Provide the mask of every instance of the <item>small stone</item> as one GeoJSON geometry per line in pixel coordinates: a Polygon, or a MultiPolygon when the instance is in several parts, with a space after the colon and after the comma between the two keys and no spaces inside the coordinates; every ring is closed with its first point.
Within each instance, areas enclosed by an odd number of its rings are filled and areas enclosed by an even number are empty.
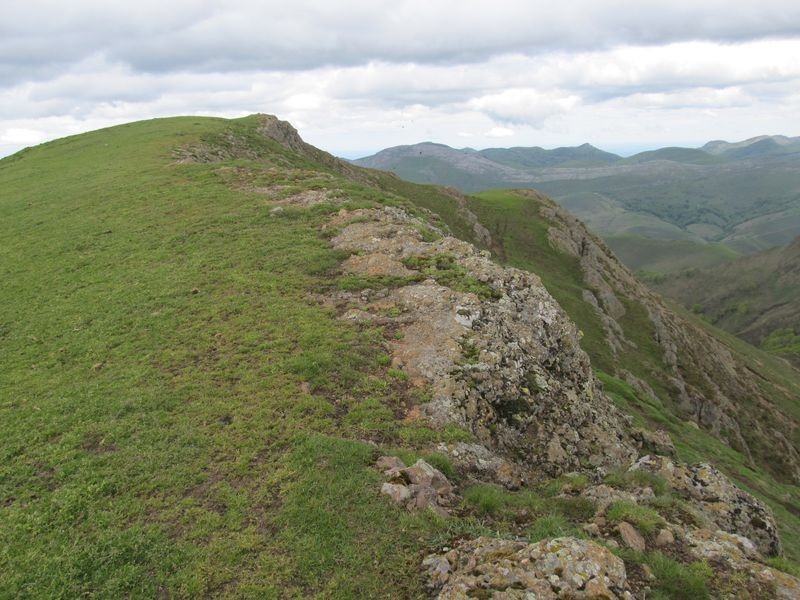
{"type": "Polygon", "coordinates": [[[641,568],[644,576],[647,581],[655,581],[656,578],[653,572],[649,566],[645,564],[641,564],[641,568]]]}
{"type": "Polygon", "coordinates": [[[381,493],[388,496],[396,503],[403,503],[411,498],[411,493],[408,487],[400,484],[384,483],[381,488],[381,493]]]}
{"type": "Polygon", "coordinates": [[[660,548],[671,545],[675,542],[674,534],[668,529],[661,529],[656,537],[655,541],[655,545],[660,548]]]}
{"type": "Polygon", "coordinates": [[[438,494],[445,495],[452,493],[453,489],[446,476],[426,462],[420,458],[413,466],[402,469],[401,472],[411,484],[429,486],[435,490],[438,494]]]}
{"type": "Polygon", "coordinates": [[[600,529],[596,523],[588,523],[583,526],[583,531],[589,535],[593,537],[600,537],[601,533],[600,529]]]}
{"type": "Polygon", "coordinates": [[[378,469],[385,473],[388,471],[395,469],[405,469],[405,464],[400,458],[392,456],[382,456],[376,461],[375,465],[378,469]]]}
{"type": "Polygon", "coordinates": [[[638,531],[630,524],[624,521],[622,521],[616,526],[624,543],[630,548],[637,551],[642,552],[646,550],[646,544],[644,539],[638,531]]]}

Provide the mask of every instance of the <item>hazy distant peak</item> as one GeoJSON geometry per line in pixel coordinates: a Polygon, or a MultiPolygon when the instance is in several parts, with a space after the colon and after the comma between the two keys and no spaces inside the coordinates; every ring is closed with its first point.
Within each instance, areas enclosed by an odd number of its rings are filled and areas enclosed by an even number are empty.
{"type": "Polygon", "coordinates": [[[800,137],[790,137],[782,135],[760,135],[737,142],[729,142],[722,140],[717,140],[711,141],[704,145],[700,149],[708,153],[716,155],[727,155],[731,153],[740,153],[745,149],[750,148],[749,154],[753,154],[754,147],[759,149],[758,154],[765,152],[769,153],[770,149],[777,150],[781,153],[789,148],[795,151],[800,151],[800,137]]]}

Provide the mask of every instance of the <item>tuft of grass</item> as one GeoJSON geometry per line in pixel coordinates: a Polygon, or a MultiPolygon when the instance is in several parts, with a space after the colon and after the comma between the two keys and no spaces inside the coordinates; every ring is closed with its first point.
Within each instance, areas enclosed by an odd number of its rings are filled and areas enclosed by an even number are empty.
{"type": "Polygon", "coordinates": [[[649,535],[653,533],[664,524],[664,519],[653,509],[649,507],[635,504],[625,501],[619,501],[610,505],[606,511],[606,518],[613,523],[617,523],[621,521],[627,521],[644,534],[649,535]]]}
{"type": "Polygon", "coordinates": [[[713,572],[710,566],[705,562],[700,561],[687,564],[680,563],[659,552],[651,552],[645,556],[644,561],[651,569],[656,578],[654,587],[668,598],[676,600],[705,600],[711,597],[709,586],[710,581],[713,577],[713,572]]]}
{"type": "Polygon", "coordinates": [[[766,560],[767,564],[774,568],[798,578],[800,578],[800,564],[790,559],[783,557],[773,557],[766,560]]]}
{"type": "Polygon", "coordinates": [[[561,493],[567,488],[575,491],[579,491],[584,489],[590,485],[590,481],[586,475],[577,473],[570,473],[551,480],[546,483],[540,488],[543,495],[547,497],[552,497],[561,493]]]}
{"type": "Polygon", "coordinates": [[[607,485],[621,489],[628,490],[638,488],[650,487],[657,496],[661,496],[667,493],[669,487],[665,480],[658,475],[644,470],[638,469],[636,470],[627,470],[615,471],[609,474],[604,480],[607,485]]]}
{"type": "Polygon", "coordinates": [[[546,505],[555,512],[574,522],[581,522],[589,520],[595,513],[595,507],[593,502],[587,498],[580,496],[567,496],[565,497],[556,497],[548,500],[546,505]]]}
{"type": "Polygon", "coordinates": [[[477,508],[480,513],[493,515],[498,513],[507,506],[507,500],[505,492],[496,486],[485,484],[473,486],[464,491],[464,502],[477,508]]]}
{"type": "Polygon", "coordinates": [[[534,511],[543,511],[545,506],[543,499],[530,490],[511,492],[499,486],[490,484],[476,484],[466,489],[463,494],[465,503],[474,507],[482,514],[496,516],[501,518],[508,516],[515,511],[522,509],[534,511]]]}
{"type": "Polygon", "coordinates": [[[559,514],[545,514],[535,520],[533,524],[526,529],[526,535],[532,543],[548,538],[569,536],[582,538],[586,535],[580,530],[564,516],[559,514]]]}

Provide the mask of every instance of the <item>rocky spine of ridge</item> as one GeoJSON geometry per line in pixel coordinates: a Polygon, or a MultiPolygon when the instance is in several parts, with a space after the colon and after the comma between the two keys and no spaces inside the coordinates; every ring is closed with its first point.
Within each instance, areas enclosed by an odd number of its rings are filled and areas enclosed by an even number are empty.
{"type": "MultiPolygon", "coordinates": [[[[765,557],[781,553],[776,525],[769,509],[709,465],[686,465],[649,451],[670,453],[670,441],[651,432],[635,430],[604,394],[579,343],[579,331],[533,273],[497,265],[486,252],[453,237],[400,207],[383,206],[373,208],[341,209],[330,218],[321,231],[335,249],[348,256],[341,265],[342,272],[374,282],[363,290],[329,292],[316,299],[334,309],[342,320],[375,322],[396,333],[387,346],[394,368],[403,370],[424,401],[407,409],[406,420],[425,419],[437,427],[456,425],[472,432],[477,443],[435,444],[435,450],[452,455],[457,469],[474,480],[496,482],[514,490],[530,480],[577,472],[588,474],[588,486],[562,488],[562,495],[587,497],[597,511],[584,528],[592,539],[556,538],[537,543],[481,538],[467,540],[424,559],[432,594],[441,599],[475,597],[527,598],[533,593],[542,598],[644,598],[647,588],[629,581],[624,563],[601,545],[625,545],[638,552],[656,547],[684,558],[709,561],[731,577],[739,573],[744,586],[758,597],[795,597],[800,590],[799,580],[764,565],[765,557]],[[628,522],[610,523],[606,510],[616,502],[646,505],[655,494],[645,483],[619,490],[601,482],[611,470],[619,472],[647,471],[657,476],[689,505],[692,515],[663,521],[657,538],[646,537],[628,522]]],[[[407,510],[432,510],[444,517],[459,504],[459,490],[440,472],[422,460],[408,468],[396,457],[383,457],[376,466],[388,477],[381,491],[407,510]]],[[[271,212],[277,219],[287,206],[307,209],[317,204],[346,204],[346,196],[331,190],[306,192],[275,200],[271,212]]],[[[550,233],[555,243],[568,247],[576,243],[579,255],[602,265],[605,253],[555,227],[550,233]]],[[[612,312],[616,292],[603,277],[595,281],[597,304],[612,312]]],[[[664,313],[664,347],[677,353],[668,314],[664,313]]],[[[614,284],[629,284],[636,293],[636,283],[622,279],[614,284]]],[[[567,232],[580,231],[576,223],[567,232]]]]}
{"type": "MultiPolygon", "coordinates": [[[[579,220],[551,201],[533,192],[520,192],[534,194],[542,205],[541,214],[553,224],[549,231],[550,241],[562,250],[579,259],[586,287],[583,298],[594,307],[603,324],[610,348],[619,350],[624,346],[635,349],[635,344],[627,338],[619,320],[626,312],[625,301],[637,303],[646,308],[662,356],[663,374],[657,374],[671,389],[671,395],[682,415],[746,455],[753,460],[753,446],[772,447],[773,472],[789,481],[800,482],[800,454],[790,440],[795,438],[798,424],[790,418],[776,418],[776,408],[759,384],[758,376],[717,339],[701,328],[690,323],[670,309],[658,295],[636,279],[599,238],[589,232],[579,220]]],[[[616,373],[643,393],[655,396],[647,383],[622,368],[616,373]]]]}

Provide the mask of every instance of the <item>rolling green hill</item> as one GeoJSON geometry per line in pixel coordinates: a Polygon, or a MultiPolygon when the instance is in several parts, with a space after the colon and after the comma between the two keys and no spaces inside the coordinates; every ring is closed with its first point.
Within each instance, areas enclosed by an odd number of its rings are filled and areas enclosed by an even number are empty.
{"type": "Polygon", "coordinates": [[[756,345],[761,345],[800,364],[800,283],[800,236],[789,245],[739,259],[712,269],[690,269],[665,277],[656,277],[650,283],[657,291],[678,301],[707,318],[716,325],[756,345]]]}
{"type": "Polygon", "coordinates": [[[546,192],[612,244],[612,239],[625,239],[625,247],[632,250],[622,258],[636,255],[638,260],[625,263],[632,268],[663,272],[679,270],[687,263],[698,268],[725,256],[756,253],[791,241],[800,231],[800,143],[796,137],[764,136],[736,143],[710,142],[701,148],[663,148],[623,158],[587,145],[549,150],[530,148],[459,150],[440,145],[434,157],[422,145],[391,148],[354,162],[363,166],[389,170],[410,181],[448,185],[468,193],[499,187],[530,188],[546,192]],[[645,238],[683,241],[663,256],[654,254],[654,245],[645,238]],[[642,262],[641,256],[653,256],[653,261],[642,262]],[[676,268],[666,259],[677,257],[676,268]],[[638,239],[642,248],[634,248],[638,239]]]}
{"type": "MultiPolygon", "coordinates": [[[[494,254],[498,261],[535,273],[581,331],[597,380],[576,342],[567,349],[572,326],[545,292],[521,312],[559,341],[542,360],[549,378],[525,381],[542,400],[551,384],[565,385],[585,369],[585,398],[568,388],[560,402],[595,402],[597,419],[609,398],[631,417],[631,426],[659,426],[673,437],[678,461],[710,461],[773,508],[788,559],[776,557],[770,564],[792,572],[800,555],[799,373],[778,360],[666,305],[634,280],[599,240],[544,196],[528,192],[495,191],[472,197],[352,166],[302,142],[289,125],[262,114],[236,120],[184,117],[134,123],[46,143],[0,160],[0,510],[0,598],[309,598],[428,598],[420,563],[427,554],[480,535],[537,540],[567,535],[585,537],[581,526],[595,512],[591,501],[560,492],[589,484],[589,475],[553,477],[539,471],[513,492],[480,480],[441,449],[449,444],[491,440],[528,410],[519,390],[490,426],[437,424],[420,416],[433,397],[392,354],[403,343],[409,312],[381,302],[415,284],[433,286],[503,316],[510,302],[490,276],[479,281],[450,255],[408,256],[393,276],[353,274],[345,266],[372,256],[334,246],[346,224],[368,224],[371,209],[387,217],[390,243],[404,222],[419,245],[437,241],[463,251],[462,239],[494,254]],[[451,479],[459,494],[449,515],[401,510],[379,494],[384,478],[372,465],[386,452],[412,462],[423,456],[451,479]],[[376,318],[359,318],[363,297],[376,301],[376,318]]],[[[655,579],[647,584],[666,598],[707,598],[730,582],[680,554],[618,552],[633,574],[651,564],[655,579]]],[[[665,492],[659,477],[643,475],[658,491],[656,507],[666,516],[684,515],[684,501],[665,492]]],[[[596,469],[587,453],[578,466],[598,482],[630,487],[630,475],[596,469]]],[[[654,508],[642,506],[627,519],[664,521],[654,508]]],[[[456,349],[462,363],[477,360],[478,350],[467,345],[456,349]]],[[[509,291],[523,275],[504,270],[509,291]]],[[[468,261],[489,261],[475,250],[468,261]]]]}

